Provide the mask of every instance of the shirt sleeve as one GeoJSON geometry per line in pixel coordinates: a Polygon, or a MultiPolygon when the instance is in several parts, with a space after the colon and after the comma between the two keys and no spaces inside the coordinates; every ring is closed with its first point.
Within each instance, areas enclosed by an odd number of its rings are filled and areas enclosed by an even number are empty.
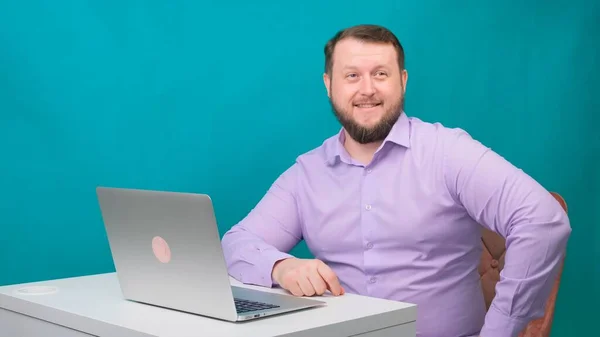
{"type": "Polygon", "coordinates": [[[556,199],[534,179],[493,151],[472,138],[465,132],[459,129],[454,129],[444,141],[444,178],[450,193],[457,203],[461,205],[470,216],[483,226],[498,233],[506,239],[505,265],[500,274],[500,280],[496,287],[496,295],[487,314],[480,335],[484,337],[517,336],[529,322],[544,315],[545,305],[560,267],[571,231],[570,223],[566,213],[556,199]]]}
{"type": "Polygon", "coordinates": [[[275,284],[272,278],[272,268],[277,261],[292,257],[288,252],[301,240],[302,234],[295,195],[295,191],[297,179],[297,168],[295,164],[279,176],[256,206],[250,211],[248,215],[224,234],[222,241],[224,255],[230,275],[242,283],[271,287],[275,284]]]}

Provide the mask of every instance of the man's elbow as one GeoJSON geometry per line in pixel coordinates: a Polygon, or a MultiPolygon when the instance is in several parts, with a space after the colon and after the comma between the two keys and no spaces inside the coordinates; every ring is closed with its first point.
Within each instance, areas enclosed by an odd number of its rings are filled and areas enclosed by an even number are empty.
{"type": "Polygon", "coordinates": [[[221,240],[224,247],[231,247],[235,246],[240,239],[247,235],[247,232],[244,227],[241,224],[237,224],[235,225],[225,232],[221,240]]]}
{"type": "Polygon", "coordinates": [[[222,249],[226,259],[228,261],[232,259],[235,252],[235,247],[240,245],[237,241],[239,241],[239,235],[241,230],[238,225],[233,227],[226,231],[223,236],[221,240],[222,249]]]}
{"type": "Polygon", "coordinates": [[[569,218],[567,214],[562,209],[557,212],[556,220],[553,223],[553,227],[551,231],[549,231],[549,235],[548,239],[554,242],[557,247],[562,251],[566,250],[569,238],[570,238],[572,230],[569,218]]]}
{"type": "Polygon", "coordinates": [[[222,240],[223,245],[226,245],[235,235],[235,233],[237,230],[235,226],[231,228],[224,233],[221,240],[222,240]]]}
{"type": "Polygon", "coordinates": [[[221,240],[221,244],[224,255],[229,266],[243,260],[242,255],[244,255],[243,251],[246,251],[248,246],[252,243],[255,238],[255,236],[250,232],[240,223],[238,223],[225,232],[221,240]]]}

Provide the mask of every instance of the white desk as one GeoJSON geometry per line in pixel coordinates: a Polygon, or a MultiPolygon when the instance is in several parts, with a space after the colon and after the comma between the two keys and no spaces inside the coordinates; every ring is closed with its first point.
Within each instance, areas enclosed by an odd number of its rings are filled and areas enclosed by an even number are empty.
{"type": "MultiPolygon", "coordinates": [[[[144,337],[152,336],[179,337],[193,336],[226,337],[311,336],[412,337],[416,336],[416,305],[348,294],[339,297],[325,296],[320,298],[327,302],[327,306],[298,312],[279,315],[241,323],[232,323],[124,300],[115,273],[104,274],[0,287],[0,336],[21,337],[42,336],[79,337],[83,336],[144,337]],[[50,286],[59,289],[55,293],[42,295],[22,294],[18,290],[31,286],[50,286]]],[[[270,289],[248,286],[266,291],[282,292],[282,289],[270,289]]],[[[232,280],[233,284],[240,285],[238,281],[232,280]]]]}

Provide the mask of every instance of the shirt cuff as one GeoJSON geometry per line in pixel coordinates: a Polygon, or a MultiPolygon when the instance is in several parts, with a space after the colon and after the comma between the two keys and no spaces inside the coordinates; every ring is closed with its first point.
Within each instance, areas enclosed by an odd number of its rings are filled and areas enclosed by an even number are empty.
{"type": "Polygon", "coordinates": [[[517,337],[525,328],[528,323],[528,320],[520,318],[516,318],[507,316],[502,313],[492,304],[486,315],[484,325],[480,333],[480,337],[517,337]]]}
{"type": "Polygon", "coordinates": [[[274,264],[278,261],[288,258],[293,258],[294,256],[274,249],[273,250],[261,251],[260,261],[260,265],[258,265],[258,274],[259,280],[257,280],[258,284],[262,286],[269,287],[277,286],[278,284],[273,280],[272,276],[272,272],[274,264]]]}

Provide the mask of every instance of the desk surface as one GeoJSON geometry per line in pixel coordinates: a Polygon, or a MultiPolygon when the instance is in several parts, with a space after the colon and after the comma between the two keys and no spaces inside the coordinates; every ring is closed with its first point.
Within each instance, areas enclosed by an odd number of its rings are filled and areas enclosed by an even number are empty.
{"type": "MultiPolygon", "coordinates": [[[[0,308],[6,309],[98,336],[199,336],[271,336],[290,335],[300,332],[321,332],[332,331],[332,335],[354,335],[415,321],[417,307],[412,304],[348,294],[339,297],[325,296],[319,298],[327,302],[327,306],[240,323],[232,323],[143,304],[123,300],[116,273],[95,275],[46,281],[0,287],[0,308]],[[42,295],[24,294],[17,290],[31,286],[51,286],[59,289],[55,293],[42,295]]],[[[269,289],[241,284],[232,278],[231,284],[283,294],[282,289],[269,289]]]]}

